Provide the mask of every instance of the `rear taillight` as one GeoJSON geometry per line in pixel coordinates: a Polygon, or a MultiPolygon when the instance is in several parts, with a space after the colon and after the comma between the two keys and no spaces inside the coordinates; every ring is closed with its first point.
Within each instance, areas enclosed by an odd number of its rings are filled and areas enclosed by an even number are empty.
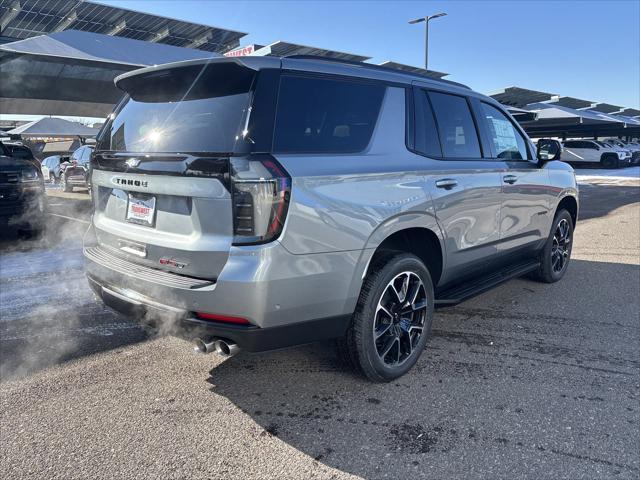
{"type": "Polygon", "coordinates": [[[268,155],[263,155],[243,158],[231,158],[231,188],[233,204],[234,226],[234,245],[245,245],[266,243],[276,239],[282,231],[286,217],[291,191],[291,179],[282,166],[272,157],[268,155]]]}

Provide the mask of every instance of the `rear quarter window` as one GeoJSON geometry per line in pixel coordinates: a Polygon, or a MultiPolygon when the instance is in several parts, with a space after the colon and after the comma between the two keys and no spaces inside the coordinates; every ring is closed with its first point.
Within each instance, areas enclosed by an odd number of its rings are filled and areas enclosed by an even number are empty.
{"type": "Polygon", "coordinates": [[[337,79],[284,75],[281,79],[277,107],[274,138],[274,151],[282,153],[351,153],[363,151],[369,143],[379,114],[386,87],[380,84],[355,82],[337,79]]]}

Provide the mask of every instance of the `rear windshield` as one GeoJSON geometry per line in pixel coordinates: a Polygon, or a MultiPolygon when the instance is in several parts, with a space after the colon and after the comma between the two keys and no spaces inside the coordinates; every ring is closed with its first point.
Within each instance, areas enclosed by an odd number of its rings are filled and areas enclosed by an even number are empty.
{"type": "Polygon", "coordinates": [[[159,71],[123,79],[118,85],[128,94],[116,111],[114,116],[100,133],[97,149],[110,151],[133,152],[187,152],[232,153],[238,138],[249,103],[250,92],[254,76],[254,72],[231,63],[191,66],[159,71]]]}

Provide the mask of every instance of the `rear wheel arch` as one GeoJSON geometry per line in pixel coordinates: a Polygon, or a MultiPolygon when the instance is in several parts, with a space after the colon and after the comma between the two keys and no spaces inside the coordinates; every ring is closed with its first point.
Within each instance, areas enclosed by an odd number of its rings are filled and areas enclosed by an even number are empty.
{"type": "Polygon", "coordinates": [[[429,271],[434,285],[437,285],[443,270],[443,248],[439,237],[434,231],[428,228],[418,227],[413,227],[400,230],[393,233],[386,237],[377,247],[370,260],[364,276],[371,270],[373,266],[380,262],[392,252],[404,252],[413,254],[423,262],[429,271]]]}

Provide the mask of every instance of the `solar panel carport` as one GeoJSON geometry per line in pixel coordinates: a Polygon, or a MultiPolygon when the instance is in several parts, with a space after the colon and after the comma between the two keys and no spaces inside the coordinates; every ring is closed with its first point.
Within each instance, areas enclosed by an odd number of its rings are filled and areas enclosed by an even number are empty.
{"type": "Polygon", "coordinates": [[[537,114],[537,118],[531,118],[521,114],[514,116],[531,137],[598,137],[605,136],[636,137],[640,136],[640,126],[637,119],[631,118],[633,115],[619,115],[623,112],[635,113],[637,110],[609,104],[523,88],[514,86],[510,86],[489,94],[493,98],[511,109],[517,108],[537,114]]]}
{"type": "Polygon", "coordinates": [[[238,46],[239,40],[247,33],[207,25],[199,24],[87,1],[77,0],[0,0],[0,27],[3,43],[71,29],[189,48],[222,53],[238,46]]]}
{"type": "Polygon", "coordinates": [[[369,59],[370,57],[366,56],[322,48],[303,45],[282,41],[277,41],[265,46],[255,46],[262,48],[257,48],[252,55],[260,56],[261,55],[278,56],[282,57],[296,55],[310,55],[333,58],[352,61],[357,61],[361,62],[369,59]]]}
{"type": "Polygon", "coordinates": [[[632,120],[628,121],[622,118],[594,111],[574,109],[551,103],[540,102],[527,105],[522,109],[537,113],[537,119],[533,121],[529,120],[520,122],[531,137],[543,137],[550,136],[567,138],[572,137],[630,136],[640,135],[640,123],[632,120]]]}
{"type": "Polygon", "coordinates": [[[221,56],[215,53],[92,33],[71,30],[0,45],[0,69],[2,76],[0,91],[0,111],[5,114],[22,114],[103,117],[109,114],[123,93],[113,85],[113,79],[121,73],[146,66],[183,60],[221,56]]]}
{"type": "Polygon", "coordinates": [[[522,108],[533,103],[547,101],[558,96],[555,94],[532,90],[514,86],[511,86],[488,94],[493,98],[504,105],[522,108]]]}
{"type": "Polygon", "coordinates": [[[38,120],[28,123],[6,132],[6,134],[24,137],[52,137],[61,138],[84,137],[94,137],[100,129],[88,127],[77,122],[73,122],[59,118],[43,118],[38,120]]]}

